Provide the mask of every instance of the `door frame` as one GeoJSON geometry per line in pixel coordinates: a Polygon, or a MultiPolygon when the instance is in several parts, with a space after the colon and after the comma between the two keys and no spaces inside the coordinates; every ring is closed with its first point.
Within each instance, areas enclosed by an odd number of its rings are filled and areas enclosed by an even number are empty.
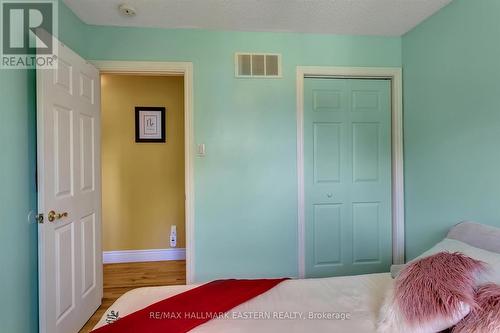
{"type": "Polygon", "coordinates": [[[194,136],[193,89],[193,64],[190,62],[160,62],[138,61],[103,61],[97,60],[91,62],[99,69],[100,73],[142,75],[166,76],[171,75],[182,75],[184,78],[184,115],[185,145],[184,149],[185,161],[185,219],[186,241],[186,280],[187,284],[192,284],[195,280],[194,232],[194,226],[195,222],[194,215],[194,136]]]}
{"type": "Polygon", "coordinates": [[[405,224],[404,189],[403,132],[402,76],[402,69],[398,67],[334,67],[312,66],[297,66],[296,73],[297,141],[297,163],[298,185],[298,268],[299,278],[305,278],[305,196],[304,173],[304,81],[307,76],[345,78],[351,79],[360,78],[367,79],[372,78],[379,79],[383,78],[391,80],[391,121],[392,143],[392,255],[393,264],[403,264],[405,259],[405,239],[404,228],[405,224]]]}

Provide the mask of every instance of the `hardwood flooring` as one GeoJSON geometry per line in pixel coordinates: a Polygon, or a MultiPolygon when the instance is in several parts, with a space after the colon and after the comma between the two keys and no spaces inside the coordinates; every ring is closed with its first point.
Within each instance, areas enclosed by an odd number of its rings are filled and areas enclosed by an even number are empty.
{"type": "Polygon", "coordinates": [[[81,330],[79,333],[89,333],[105,312],[114,302],[118,298],[129,290],[141,287],[152,286],[175,285],[181,285],[186,283],[185,277],[186,273],[185,268],[185,261],[161,261],[157,262],[123,263],[117,264],[105,264],[103,270],[104,275],[103,279],[104,289],[102,304],[81,330]]]}

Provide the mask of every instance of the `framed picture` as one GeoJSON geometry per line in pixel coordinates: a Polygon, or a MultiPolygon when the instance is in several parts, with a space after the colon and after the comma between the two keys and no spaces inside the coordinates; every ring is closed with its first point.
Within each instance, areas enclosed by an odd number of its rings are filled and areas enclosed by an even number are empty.
{"type": "Polygon", "coordinates": [[[135,141],[145,143],[150,142],[166,142],[166,118],[165,120],[166,111],[165,107],[135,107],[135,141]]]}

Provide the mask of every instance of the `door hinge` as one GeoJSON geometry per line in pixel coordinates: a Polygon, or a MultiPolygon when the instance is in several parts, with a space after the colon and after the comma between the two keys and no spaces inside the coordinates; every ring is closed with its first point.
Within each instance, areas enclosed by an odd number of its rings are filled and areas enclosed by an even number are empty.
{"type": "Polygon", "coordinates": [[[44,217],[43,213],[36,215],[36,217],[35,218],[37,223],[39,224],[43,224],[44,222],[44,217]]]}

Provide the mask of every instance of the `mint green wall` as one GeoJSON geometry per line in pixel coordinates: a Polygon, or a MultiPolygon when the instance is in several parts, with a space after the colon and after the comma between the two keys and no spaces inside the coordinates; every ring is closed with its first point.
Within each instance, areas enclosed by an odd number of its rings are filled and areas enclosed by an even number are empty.
{"type": "Polygon", "coordinates": [[[86,33],[88,25],[84,23],[60,0],[59,1],[59,38],[61,41],[83,57],[86,58],[88,54],[87,35],[86,33]]]}
{"type": "Polygon", "coordinates": [[[500,32],[500,0],[455,0],[451,4],[406,35],[403,40],[405,131],[406,238],[408,258],[413,258],[442,238],[449,227],[463,219],[471,219],[500,227],[500,65],[500,46],[498,39],[500,32]]]}
{"type": "Polygon", "coordinates": [[[37,332],[37,246],[36,225],[28,223],[28,211],[36,209],[34,181],[35,153],[35,82],[34,71],[0,70],[0,152],[0,226],[0,294],[2,298],[0,305],[0,314],[1,330],[7,332],[37,332]]]}
{"type": "Polygon", "coordinates": [[[297,276],[297,203],[295,70],[297,65],[360,66],[401,66],[401,38],[359,37],[282,33],[254,33],[107,27],[91,26],[88,31],[89,58],[96,60],[129,60],[192,61],[194,65],[194,106],[196,143],[206,143],[207,156],[195,160],[195,200],[196,280],[201,281],[224,277],[297,276]],[[283,79],[235,79],[233,54],[237,51],[262,52],[274,52],[283,54],[283,79]]]}
{"type": "MultiPolygon", "coordinates": [[[[31,70],[0,70],[0,219],[0,293],[1,297],[0,308],[0,332],[25,333],[38,332],[37,255],[37,225],[28,221],[28,212],[36,212],[35,173],[36,151],[36,115],[35,111],[36,99],[35,73],[31,70]]],[[[74,49],[84,50],[85,27],[63,3],[60,7],[60,38],[74,49]]]]}

